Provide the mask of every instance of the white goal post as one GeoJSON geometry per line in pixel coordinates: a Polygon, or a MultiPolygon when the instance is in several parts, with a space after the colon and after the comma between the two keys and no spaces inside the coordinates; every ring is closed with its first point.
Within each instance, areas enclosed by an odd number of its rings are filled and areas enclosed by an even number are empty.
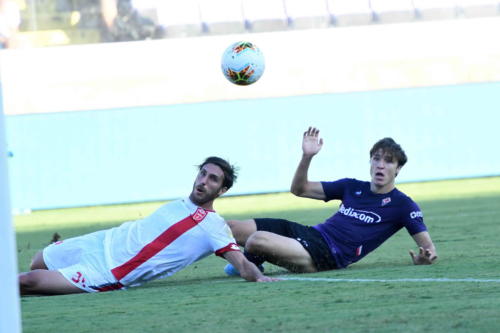
{"type": "Polygon", "coordinates": [[[19,289],[17,275],[18,274],[17,263],[16,243],[12,220],[9,187],[8,183],[7,160],[6,135],[3,108],[2,91],[2,87],[0,82],[0,333],[21,333],[21,327],[19,289]]]}

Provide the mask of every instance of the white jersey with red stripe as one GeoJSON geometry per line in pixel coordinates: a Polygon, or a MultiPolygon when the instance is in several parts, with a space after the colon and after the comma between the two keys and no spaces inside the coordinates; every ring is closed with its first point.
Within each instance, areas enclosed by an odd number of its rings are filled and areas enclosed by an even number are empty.
{"type": "Polygon", "coordinates": [[[104,251],[106,262],[116,280],[126,287],[137,286],[152,280],[169,276],[189,265],[213,253],[219,256],[228,251],[240,251],[230,230],[230,229],[222,217],[213,211],[206,210],[192,203],[188,197],[164,205],[148,217],[140,220],[127,222],[117,227],[105,231],[105,242],[104,251]]]}

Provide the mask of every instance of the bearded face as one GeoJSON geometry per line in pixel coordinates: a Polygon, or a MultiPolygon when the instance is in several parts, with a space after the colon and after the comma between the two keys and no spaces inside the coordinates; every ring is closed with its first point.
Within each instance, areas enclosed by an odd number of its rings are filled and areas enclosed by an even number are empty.
{"type": "Polygon", "coordinates": [[[224,173],[220,167],[211,163],[206,163],[200,170],[193,185],[193,189],[190,195],[191,201],[197,205],[202,207],[211,209],[212,204],[215,199],[227,191],[227,187],[223,187],[224,173]],[[208,206],[210,207],[203,207],[208,206]]]}

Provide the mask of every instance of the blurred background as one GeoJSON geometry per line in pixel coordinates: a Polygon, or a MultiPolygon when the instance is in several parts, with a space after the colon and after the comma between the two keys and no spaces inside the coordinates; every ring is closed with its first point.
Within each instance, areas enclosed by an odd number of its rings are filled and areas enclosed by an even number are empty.
{"type": "Polygon", "coordinates": [[[1,96],[6,119],[12,204],[16,214],[39,209],[172,199],[189,194],[197,165],[210,155],[220,155],[240,167],[240,177],[230,195],[287,191],[301,154],[301,134],[309,125],[319,127],[326,143],[310,169],[311,180],[332,180],[344,177],[369,178],[369,150],[376,140],[390,135],[404,147],[410,159],[397,180],[403,182],[500,175],[500,158],[498,152],[500,115],[500,44],[495,32],[500,31],[500,0],[304,0],[0,0],[0,58],[1,96]],[[219,67],[224,48],[238,40],[252,41],[263,51],[267,68],[259,82],[247,87],[235,86],[225,80],[219,67]]]}

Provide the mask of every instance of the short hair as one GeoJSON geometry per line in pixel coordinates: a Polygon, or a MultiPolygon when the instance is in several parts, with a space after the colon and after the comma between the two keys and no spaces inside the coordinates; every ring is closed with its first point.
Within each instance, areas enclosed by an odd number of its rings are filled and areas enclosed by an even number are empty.
{"type": "Polygon", "coordinates": [[[222,186],[230,189],[233,185],[237,178],[237,168],[233,165],[232,165],[227,161],[219,157],[211,156],[206,158],[204,162],[197,167],[201,170],[203,166],[210,163],[216,165],[221,168],[224,174],[224,178],[222,186]]]}
{"type": "Polygon", "coordinates": [[[378,151],[381,149],[383,153],[391,156],[397,160],[399,166],[404,166],[408,160],[406,155],[404,151],[399,144],[397,144],[391,137],[386,137],[376,142],[370,151],[370,159],[378,151]]]}

